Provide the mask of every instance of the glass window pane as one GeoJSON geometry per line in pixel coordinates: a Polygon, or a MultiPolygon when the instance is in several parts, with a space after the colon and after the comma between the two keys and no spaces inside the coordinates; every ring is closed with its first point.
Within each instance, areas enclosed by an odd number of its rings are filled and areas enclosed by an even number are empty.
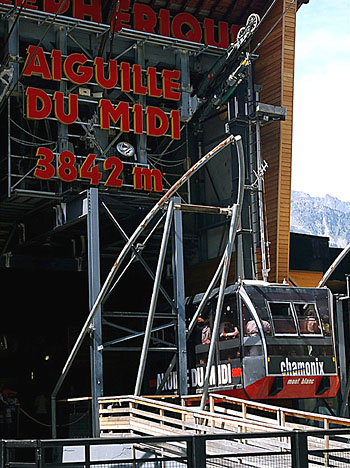
{"type": "Polygon", "coordinates": [[[274,327],[275,331],[275,334],[297,334],[296,326],[293,315],[291,305],[290,303],[277,303],[269,302],[269,305],[272,317],[274,327]]]}
{"type": "Polygon", "coordinates": [[[223,305],[220,324],[219,331],[219,340],[225,340],[239,338],[240,329],[237,311],[236,295],[230,295],[232,296],[225,297],[225,301],[223,305]]]}
{"type": "Polygon", "coordinates": [[[263,354],[261,339],[258,327],[249,309],[243,300],[241,303],[242,309],[242,313],[244,336],[244,358],[261,355],[263,354]]]}
{"type": "Polygon", "coordinates": [[[315,334],[320,335],[322,334],[321,327],[318,315],[315,304],[311,304],[303,303],[305,304],[297,303],[293,303],[296,311],[300,334],[315,334]]]}

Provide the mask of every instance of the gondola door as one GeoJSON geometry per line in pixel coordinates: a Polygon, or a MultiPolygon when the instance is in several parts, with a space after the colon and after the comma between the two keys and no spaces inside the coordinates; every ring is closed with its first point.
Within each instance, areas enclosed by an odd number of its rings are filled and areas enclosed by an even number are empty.
{"type": "Polygon", "coordinates": [[[226,368],[227,378],[223,375],[221,381],[218,378],[218,384],[223,387],[228,386],[231,388],[237,388],[241,387],[242,381],[242,369],[241,365],[242,345],[241,330],[242,330],[237,293],[225,296],[221,318],[218,347],[218,364],[222,371],[226,368]]]}
{"type": "Polygon", "coordinates": [[[262,321],[260,319],[254,306],[243,287],[242,289],[241,287],[239,295],[239,306],[242,334],[242,354],[241,358],[242,368],[242,383],[245,390],[266,376],[267,349],[264,334],[262,321]]]}

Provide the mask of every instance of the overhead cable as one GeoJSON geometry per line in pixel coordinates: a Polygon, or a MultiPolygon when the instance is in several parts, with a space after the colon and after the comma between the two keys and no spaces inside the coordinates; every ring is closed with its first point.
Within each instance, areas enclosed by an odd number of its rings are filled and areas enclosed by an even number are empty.
{"type": "Polygon", "coordinates": [[[42,36],[33,53],[29,59],[27,63],[23,68],[16,82],[13,86],[6,94],[3,101],[2,101],[0,109],[0,113],[1,113],[8,99],[11,95],[14,90],[22,77],[25,71],[34,58],[36,53],[38,49],[41,45],[52,26],[54,25],[57,17],[60,13],[66,1],[67,0],[61,0],[61,1],[60,5],[52,19],[48,27],[42,36]]]}
{"type": "MultiPolygon", "coordinates": [[[[276,27],[286,14],[296,1],[297,0],[292,0],[292,1],[289,5],[280,16],[268,31],[262,39],[255,47],[251,53],[253,55],[256,51],[263,43],[268,37],[274,29],[276,27]]],[[[266,13],[263,18],[264,19],[265,17],[271,9],[276,2],[278,0],[275,0],[266,13]]]]}
{"type": "Polygon", "coordinates": [[[55,143],[54,141],[45,139],[33,134],[30,132],[26,130],[22,127],[16,122],[12,119],[10,119],[11,123],[12,123],[16,126],[22,131],[32,137],[44,142],[49,143],[55,143]]]}
{"type": "Polygon", "coordinates": [[[13,32],[17,22],[18,21],[25,3],[26,1],[27,0],[22,0],[22,2],[18,10],[17,14],[9,32],[3,44],[3,48],[1,57],[0,61],[2,61],[4,57],[5,53],[5,47],[9,40],[13,32]]]}

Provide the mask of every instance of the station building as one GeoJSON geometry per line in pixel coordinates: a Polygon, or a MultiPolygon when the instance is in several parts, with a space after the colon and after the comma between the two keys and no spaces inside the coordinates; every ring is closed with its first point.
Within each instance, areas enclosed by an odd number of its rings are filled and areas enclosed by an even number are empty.
{"type": "MultiPolygon", "coordinates": [[[[229,222],[219,208],[232,209],[239,193],[238,146],[227,142],[229,135],[240,136],[245,157],[244,195],[228,280],[258,279],[301,286],[315,286],[336,255],[324,239],[290,234],[290,214],[295,36],[297,12],[308,0],[246,0],[110,1],[0,0],[0,36],[2,44],[0,76],[1,147],[0,226],[0,271],[3,295],[0,381],[18,391],[23,406],[31,412],[35,395],[52,392],[99,293],[126,242],[140,226],[149,212],[191,167],[226,141],[220,153],[174,191],[173,203],[184,207],[165,250],[161,296],[165,304],[157,310],[163,328],[175,292],[183,298],[204,291],[226,248],[229,222]]],[[[157,263],[159,259],[165,211],[160,209],[138,237],[98,310],[93,327],[87,333],[59,393],[64,397],[91,395],[91,384],[97,394],[128,394],[133,389],[157,263]],[[91,382],[90,362],[97,364],[98,382],[91,382]],[[129,346],[128,332],[134,335],[133,344],[129,346]]],[[[347,295],[344,274],[328,283],[335,292],[347,295]]]]}

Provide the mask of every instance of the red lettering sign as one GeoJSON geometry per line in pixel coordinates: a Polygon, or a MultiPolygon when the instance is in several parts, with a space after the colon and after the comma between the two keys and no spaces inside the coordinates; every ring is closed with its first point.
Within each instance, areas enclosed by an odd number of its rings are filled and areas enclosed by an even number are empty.
{"type": "Polygon", "coordinates": [[[100,111],[100,124],[102,129],[108,130],[110,127],[110,118],[115,123],[120,120],[120,130],[123,132],[130,132],[129,119],[129,103],[121,101],[114,107],[110,100],[105,99],[101,99],[99,103],[100,111]]]}
{"type": "Polygon", "coordinates": [[[151,33],[155,33],[155,29],[157,22],[157,17],[154,11],[148,5],[140,4],[135,3],[133,9],[134,25],[134,29],[145,32],[151,33]]]}
{"type": "Polygon", "coordinates": [[[101,7],[100,0],[90,0],[89,3],[85,3],[85,0],[73,0],[73,15],[75,18],[93,21],[94,22],[101,23],[102,19],[101,14],[101,7]]]}
{"type": "Polygon", "coordinates": [[[147,106],[146,111],[147,118],[146,119],[147,131],[147,135],[154,136],[158,137],[163,135],[167,132],[169,125],[168,119],[166,114],[162,109],[151,106],[147,106]]]}
{"type": "Polygon", "coordinates": [[[84,53],[73,53],[68,56],[64,62],[64,72],[68,79],[72,82],[80,85],[88,83],[91,79],[93,75],[93,71],[92,67],[87,66],[83,66],[88,60],[84,53]],[[78,65],[75,70],[75,65],[79,64],[78,65]]]}
{"type": "Polygon", "coordinates": [[[52,79],[48,64],[47,63],[44,52],[42,47],[37,47],[33,45],[30,45],[27,50],[27,57],[23,69],[23,75],[26,76],[36,75],[40,76],[44,79],[50,80],[52,79]]]}
{"type": "MultiPolygon", "coordinates": [[[[38,147],[36,154],[38,158],[34,172],[34,176],[44,180],[48,180],[56,176],[65,182],[72,182],[76,180],[78,176],[82,179],[86,179],[90,181],[90,185],[98,185],[103,175],[98,166],[95,162],[96,154],[89,154],[80,166],[78,172],[76,159],[75,155],[70,151],[66,150],[57,155],[57,166],[56,168],[55,155],[48,147],[38,147]]],[[[162,173],[157,169],[150,169],[146,167],[133,167],[133,184],[135,189],[140,190],[155,191],[159,192],[163,190],[162,179],[162,173]]],[[[123,184],[123,178],[120,177],[123,170],[123,163],[118,157],[109,157],[104,162],[103,167],[104,171],[108,171],[109,175],[106,181],[103,185],[109,187],[120,188],[123,184]]]]}
{"type": "Polygon", "coordinates": [[[52,105],[50,97],[43,91],[39,89],[35,88],[28,87],[26,91],[27,100],[27,104],[26,109],[27,109],[27,113],[26,117],[29,119],[42,119],[47,118],[50,114],[52,109],[52,105]]]}
{"type": "MultiPolygon", "coordinates": [[[[241,25],[231,25],[223,21],[216,22],[213,18],[205,18],[203,23],[190,13],[182,12],[172,15],[169,10],[162,8],[157,11],[150,6],[143,3],[133,3],[128,0],[120,0],[116,5],[112,18],[111,28],[117,31],[123,28],[130,28],[140,31],[184,40],[199,43],[203,42],[207,45],[224,48],[228,47],[229,43],[234,41],[241,25]]],[[[75,18],[99,23],[103,22],[101,0],[14,0],[2,0],[3,4],[22,6],[29,9],[39,10],[42,2],[42,9],[46,12],[53,14],[67,15],[71,14],[75,18]]]]}
{"type": "Polygon", "coordinates": [[[56,14],[58,10],[59,10],[62,15],[67,12],[68,9],[70,5],[70,0],[43,0],[43,7],[44,11],[51,13],[56,14]]]}
{"type": "Polygon", "coordinates": [[[143,190],[152,191],[152,181],[153,183],[153,187],[154,191],[161,192],[163,189],[162,180],[162,176],[160,171],[156,169],[150,169],[143,167],[133,167],[134,183],[134,188],[138,190],[143,190]]]}
{"type": "Polygon", "coordinates": [[[96,80],[100,87],[107,89],[111,89],[115,87],[118,81],[118,76],[117,61],[113,60],[110,60],[108,66],[108,78],[105,77],[104,65],[104,61],[102,57],[96,57],[94,61],[95,73],[96,80]]]}
{"type": "Polygon", "coordinates": [[[201,26],[196,18],[192,15],[188,13],[180,13],[175,16],[172,22],[171,31],[172,29],[172,35],[177,38],[192,42],[201,42],[202,36],[202,30],[201,26]],[[187,26],[187,32],[183,32],[183,26],[187,26]]]}
{"type": "Polygon", "coordinates": [[[64,109],[65,107],[64,102],[65,98],[63,92],[56,91],[53,96],[54,104],[54,112],[57,119],[62,123],[68,125],[73,123],[77,120],[78,116],[78,95],[74,94],[68,94],[68,112],[66,113],[64,109]]]}

